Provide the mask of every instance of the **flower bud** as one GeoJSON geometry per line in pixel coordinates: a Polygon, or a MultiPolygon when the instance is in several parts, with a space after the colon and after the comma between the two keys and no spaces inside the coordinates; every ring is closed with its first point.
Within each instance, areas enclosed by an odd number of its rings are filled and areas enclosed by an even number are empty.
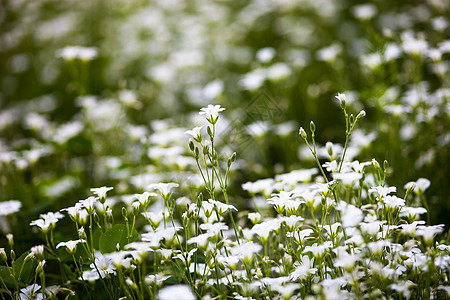
{"type": "Polygon", "coordinates": [[[314,123],[311,119],[310,126],[310,131],[314,134],[316,128],[314,123]]]}
{"type": "Polygon", "coordinates": [[[0,257],[5,263],[7,260],[7,255],[4,248],[0,248],[0,257]]]}
{"type": "Polygon", "coordinates": [[[300,127],[299,131],[299,135],[305,140],[307,139],[307,135],[304,129],[302,128],[304,127],[300,127]]]}
{"type": "Polygon", "coordinates": [[[352,114],[350,114],[349,119],[350,124],[353,124],[355,119],[354,115],[352,114]]]}
{"type": "Polygon", "coordinates": [[[210,137],[213,137],[213,134],[210,126],[207,127],[207,132],[210,137]]]}
{"type": "Polygon", "coordinates": [[[11,249],[14,248],[14,241],[13,234],[9,233],[6,235],[8,242],[8,243],[11,249]]]}
{"type": "Polygon", "coordinates": [[[386,160],[384,160],[383,165],[384,172],[386,172],[389,166],[388,161],[386,160]]]}
{"type": "Polygon", "coordinates": [[[366,112],[363,110],[361,110],[357,116],[356,119],[358,120],[366,116],[366,112]]]}
{"type": "Polygon", "coordinates": [[[194,152],[195,148],[194,144],[192,140],[190,140],[189,143],[189,147],[192,152],[193,150],[194,152]]]}

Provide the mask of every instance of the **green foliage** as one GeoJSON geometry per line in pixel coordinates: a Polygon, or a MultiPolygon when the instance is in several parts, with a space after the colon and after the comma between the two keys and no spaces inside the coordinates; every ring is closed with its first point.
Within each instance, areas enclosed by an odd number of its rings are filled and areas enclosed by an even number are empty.
{"type": "Polygon", "coordinates": [[[135,228],[129,228],[123,224],[116,224],[111,228],[101,235],[99,239],[99,249],[103,255],[104,254],[109,253],[124,249],[125,245],[130,243],[136,241],[139,235],[135,228]]]}

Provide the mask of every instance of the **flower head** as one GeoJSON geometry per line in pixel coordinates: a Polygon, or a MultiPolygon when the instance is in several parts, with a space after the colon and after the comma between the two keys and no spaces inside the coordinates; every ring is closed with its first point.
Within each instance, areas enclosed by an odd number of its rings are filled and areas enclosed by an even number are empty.
{"type": "Polygon", "coordinates": [[[212,124],[215,124],[217,121],[219,116],[219,112],[226,110],[219,105],[211,105],[211,104],[206,107],[200,109],[202,110],[198,113],[201,114],[202,116],[202,114],[206,115],[206,119],[212,124]]]}
{"type": "Polygon", "coordinates": [[[185,134],[188,134],[192,136],[195,141],[200,142],[201,142],[202,139],[201,134],[201,130],[204,126],[203,125],[201,126],[196,127],[191,130],[189,130],[185,131],[185,134]]]}
{"type": "Polygon", "coordinates": [[[103,186],[104,187],[96,188],[91,188],[91,191],[98,196],[100,202],[103,203],[106,201],[106,194],[108,191],[113,189],[113,187],[109,187],[103,186]]]}

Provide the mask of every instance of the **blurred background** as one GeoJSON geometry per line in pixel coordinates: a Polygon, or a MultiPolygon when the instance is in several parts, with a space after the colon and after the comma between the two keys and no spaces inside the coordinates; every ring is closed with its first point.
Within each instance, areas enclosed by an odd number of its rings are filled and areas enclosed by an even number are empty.
{"type": "Polygon", "coordinates": [[[90,195],[89,188],[106,185],[115,187],[111,194],[123,200],[125,196],[144,191],[149,183],[172,180],[190,183],[183,186],[189,194],[189,185],[198,185],[194,161],[189,153],[185,131],[203,123],[198,109],[209,104],[219,104],[226,108],[219,120],[220,138],[225,157],[236,150],[238,159],[232,179],[233,202],[239,205],[247,196],[240,184],[296,169],[314,167],[314,163],[298,134],[299,126],[308,127],[311,119],[317,126],[316,136],[320,145],[332,141],[337,152],[342,148],[345,136],[345,123],[338,101],[333,97],[338,93],[346,93],[348,110],[356,115],[363,108],[368,115],[358,123],[350,144],[348,159],[389,161],[388,184],[398,186],[397,195],[404,197],[404,184],[422,178],[430,179],[431,185],[426,191],[433,224],[444,223],[449,226],[450,203],[448,195],[450,147],[449,116],[450,78],[448,72],[450,52],[449,2],[444,0],[414,1],[389,1],[271,0],[238,1],[182,0],[93,0],[89,1],[53,0],[1,0],[0,6],[0,202],[14,199],[23,202],[19,213],[0,215],[0,233],[24,234],[30,230],[27,224],[41,213],[58,210],[90,195]]]}

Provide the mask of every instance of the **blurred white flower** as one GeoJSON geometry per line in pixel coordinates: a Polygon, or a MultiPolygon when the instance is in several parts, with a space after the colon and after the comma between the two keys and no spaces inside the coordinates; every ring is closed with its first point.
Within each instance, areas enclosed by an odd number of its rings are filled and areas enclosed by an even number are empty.
{"type": "Polygon", "coordinates": [[[176,299],[191,300],[195,300],[196,298],[189,287],[189,286],[182,284],[179,284],[175,285],[167,286],[158,291],[157,298],[159,300],[172,300],[176,299]]]}
{"type": "Polygon", "coordinates": [[[16,200],[8,200],[10,201],[6,201],[0,202],[0,216],[6,216],[15,213],[19,211],[22,205],[22,204],[20,201],[16,200]]]}
{"type": "Polygon", "coordinates": [[[270,47],[266,47],[266,48],[259,49],[256,54],[257,59],[261,62],[263,63],[267,63],[271,61],[275,55],[276,52],[275,49],[274,49],[270,47]]]}
{"type": "Polygon", "coordinates": [[[87,61],[92,60],[98,56],[98,52],[97,48],[93,47],[70,46],[69,46],[66,47],[58,51],[58,56],[61,57],[66,60],[71,61],[69,60],[79,59],[83,61],[87,61]]]}
{"type": "Polygon", "coordinates": [[[200,109],[201,111],[198,113],[201,115],[205,115],[207,120],[212,124],[215,124],[217,121],[219,116],[219,112],[226,110],[219,105],[213,105],[209,104],[208,106],[200,109]]]}

